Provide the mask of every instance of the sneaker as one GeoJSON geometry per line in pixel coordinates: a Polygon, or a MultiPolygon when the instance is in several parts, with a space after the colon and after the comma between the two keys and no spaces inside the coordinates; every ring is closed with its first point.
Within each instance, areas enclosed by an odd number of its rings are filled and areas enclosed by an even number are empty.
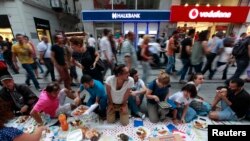
{"type": "Polygon", "coordinates": [[[142,113],[141,118],[143,121],[146,117],[146,115],[144,114],[143,115],[142,113]]]}
{"type": "Polygon", "coordinates": [[[187,82],[183,80],[180,80],[179,83],[182,84],[186,84],[187,82]]]}
{"type": "Polygon", "coordinates": [[[40,92],[43,90],[40,88],[35,88],[40,92]]]}

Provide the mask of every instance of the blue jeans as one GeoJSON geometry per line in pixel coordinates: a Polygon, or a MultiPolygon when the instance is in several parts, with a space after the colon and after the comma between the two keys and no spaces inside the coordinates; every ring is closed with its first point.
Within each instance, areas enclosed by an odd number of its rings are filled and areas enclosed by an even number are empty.
{"type": "Polygon", "coordinates": [[[218,114],[219,120],[224,121],[237,121],[238,119],[237,115],[236,114],[231,108],[231,107],[227,105],[225,101],[222,100],[221,102],[221,106],[222,110],[218,112],[218,114]]]}
{"type": "Polygon", "coordinates": [[[201,73],[202,65],[203,67],[203,62],[199,63],[201,64],[196,65],[192,65],[194,68],[196,73],[201,73]]]}
{"type": "Polygon", "coordinates": [[[192,101],[189,106],[194,109],[197,113],[197,115],[204,116],[208,115],[208,113],[209,113],[211,109],[211,105],[207,102],[203,101],[203,102],[192,101]]]}
{"type": "MultiPolygon", "coordinates": [[[[188,108],[188,109],[186,113],[185,120],[185,122],[189,123],[190,122],[196,118],[197,117],[197,113],[196,112],[193,108],[189,107],[188,108]]],[[[179,118],[181,118],[183,111],[184,108],[180,107],[182,108],[177,108],[178,114],[177,114],[179,118]]]]}
{"type": "Polygon", "coordinates": [[[22,64],[22,67],[26,70],[27,74],[26,81],[25,80],[26,84],[27,84],[31,83],[29,82],[30,80],[30,78],[33,82],[36,88],[36,89],[40,89],[39,83],[38,82],[35,76],[33,69],[32,64],[22,64]]]}
{"type": "Polygon", "coordinates": [[[168,56],[168,61],[166,69],[166,73],[171,74],[174,67],[175,61],[174,56],[168,56]]]}
{"type": "Polygon", "coordinates": [[[243,72],[247,69],[249,62],[249,60],[247,59],[236,59],[237,67],[237,68],[233,76],[228,80],[227,79],[225,83],[228,84],[229,84],[230,80],[235,79],[233,78],[238,78],[243,74],[241,73],[245,73],[243,72]]]}
{"type": "MultiPolygon", "coordinates": [[[[137,114],[140,112],[139,106],[141,105],[137,105],[136,102],[136,97],[134,96],[129,96],[128,101],[128,106],[132,113],[136,115],[137,114]]],[[[143,96],[145,95],[140,95],[139,98],[142,104],[143,96]]]]}
{"type": "MultiPolygon", "coordinates": [[[[188,108],[188,109],[186,113],[185,120],[186,122],[190,122],[197,117],[197,113],[196,112],[193,108],[189,107],[188,108]]],[[[166,101],[171,105],[173,109],[177,109],[178,113],[177,114],[178,118],[181,118],[183,111],[184,108],[182,107],[177,107],[174,101],[169,99],[166,101]]]]}
{"type": "Polygon", "coordinates": [[[183,67],[180,72],[181,75],[180,80],[184,80],[187,72],[191,64],[190,65],[190,60],[188,59],[182,59],[183,67]]]}

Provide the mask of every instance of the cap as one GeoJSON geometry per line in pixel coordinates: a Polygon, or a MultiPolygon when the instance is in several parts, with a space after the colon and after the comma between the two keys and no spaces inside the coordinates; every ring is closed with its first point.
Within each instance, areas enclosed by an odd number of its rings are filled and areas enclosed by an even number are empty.
{"type": "Polygon", "coordinates": [[[8,75],[4,75],[0,77],[0,81],[11,79],[13,79],[12,76],[8,75]]]}

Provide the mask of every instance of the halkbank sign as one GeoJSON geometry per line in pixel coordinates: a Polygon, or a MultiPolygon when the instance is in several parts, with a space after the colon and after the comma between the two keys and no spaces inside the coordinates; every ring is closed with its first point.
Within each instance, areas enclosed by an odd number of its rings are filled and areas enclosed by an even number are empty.
{"type": "Polygon", "coordinates": [[[82,13],[82,20],[83,22],[94,21],[102,21],[100,22],[111,21],[115,22],[118,21],[125,21],[123,22],[132,21],[138,21],[136,22],[145,21],[153,21],[157,22],[162,21],[169,21],[170,19],[170,11],[168,10],[83,10],[82,13]]]}

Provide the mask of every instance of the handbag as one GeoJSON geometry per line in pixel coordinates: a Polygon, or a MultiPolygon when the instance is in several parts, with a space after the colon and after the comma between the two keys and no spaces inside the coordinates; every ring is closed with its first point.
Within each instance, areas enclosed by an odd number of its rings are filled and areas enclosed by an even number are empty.
{"type": "Polygon", "coordinates": [[[96,68],[101,71],[104,71],[105,69],[105,63],[100,59],[99,59],[96,64],[96,68]]]}

